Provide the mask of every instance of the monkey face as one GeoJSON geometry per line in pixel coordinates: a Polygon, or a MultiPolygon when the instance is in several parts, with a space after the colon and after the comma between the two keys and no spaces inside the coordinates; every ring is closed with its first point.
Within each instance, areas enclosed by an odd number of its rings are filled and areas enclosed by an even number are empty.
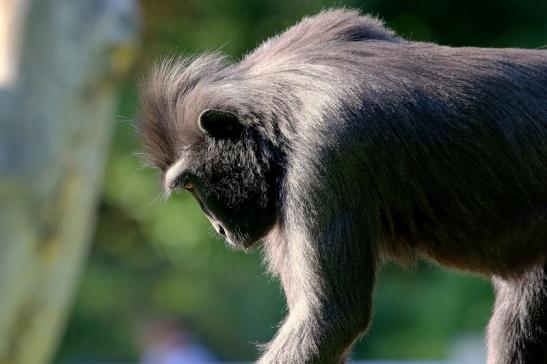
{"type": "MultiPolygon", "coordinates": [[[[230,189],[227,185],[220,189],[218,185],[208,185],[209,178],[192,178],[195,182],[190,191],[193,196],[217,233],[223,236],[232,247],[247,249],[253,246],[256,242],[267,234],[275,223],[275,209],[271,200],[262,202],[260,192],[248,185],[248,195],[241,195],[234,189],[230,189]],[[231,197],[240,195],[237,202],[231,197]]],[[[231,180],[236,183],[241,181],[231,180]]]]}
{"type": "Polygon", "coordinates": [[[247,249],[267,234],[277,220],[277,180],[281,163],[276,147],[259,130],[257,120],[245,115],[246,107],[229,93],[232,87],[219,87],[212,84],[220,84],[227,66],[223,57],[213,54],[191,59],[170,59],[157,65],[141,86],[141,116],[138,128],[144,145],[147,162],[161,171],[164,187],[168,192],[179,189],[186,189],[196,199],[216,231],[225,237],[230,245],[247,249]]]}
{"type": "Polygon", "coordinates": [[[186,189],[196,200],[218,234],[223,236],[231,246],[247,249],[269,232],[276,221],[276,206],[275,199],[276,193],[275,170],[270,161],[269,153],[262,149],[267,143],[249,126],[245,126],[233,112],[207,109],[200,114],[198,124],[202,136],[193,139],[193,143],[182,148],[180,158],[166,169],[163,180],[164,186],[168,192],[179,189],[186,189]]]}

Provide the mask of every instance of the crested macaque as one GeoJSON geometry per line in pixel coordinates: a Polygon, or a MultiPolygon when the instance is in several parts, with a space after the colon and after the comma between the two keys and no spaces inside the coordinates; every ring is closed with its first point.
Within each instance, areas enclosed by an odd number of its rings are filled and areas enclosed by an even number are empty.
{"type": "Polygon", "coordinates": [[[215,229],[234,248],[263,250],[270,272],[280,279],[290,312],[272,341],[266,347],[258,363],[343,363],[351,346],[369,327],[375,273],[388,260],[407,262],[424,257],[448,268],[471,272],[493,280],[497,299],[487,333],[488,364],[547,363],[547,65],[547,50],[458,48],[405,40],[384,26],[380,20],[349,10],[329,10],[306,18],[283,33],[269,39],[237,63],[215,52],[191,58],[171,58],[159,62],[141,84],[142,118],[138,126],[149,162],[160,170],[166,193],[184,188],[192,194],[215,229]]]}

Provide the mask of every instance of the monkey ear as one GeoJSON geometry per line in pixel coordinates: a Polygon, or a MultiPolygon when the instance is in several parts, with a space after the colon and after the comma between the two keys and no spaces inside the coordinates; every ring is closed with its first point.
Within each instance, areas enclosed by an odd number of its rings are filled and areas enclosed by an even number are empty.
{"type": "Polygon", "coordinates": [[[237,115],[231,112],[214,109],[206,109],[199,115],[198,125],[201,131],[215,138],[238,138],[243,133],[245,126],[240,121],[237,115]]]}

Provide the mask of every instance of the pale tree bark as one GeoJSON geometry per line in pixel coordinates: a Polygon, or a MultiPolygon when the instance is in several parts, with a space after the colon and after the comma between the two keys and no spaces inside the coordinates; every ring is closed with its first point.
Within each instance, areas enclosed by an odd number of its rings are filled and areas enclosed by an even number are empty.
{"type": "Polygon", "coordinates": [[[115,85],[126,72],[134,53],[138,13],[134,0],[0,0],[0,364],[46,364],[51,358],[64,325],[75,284],[85,258],[93,224],[102,171],[108,146],[115,105],[115,85]]]}

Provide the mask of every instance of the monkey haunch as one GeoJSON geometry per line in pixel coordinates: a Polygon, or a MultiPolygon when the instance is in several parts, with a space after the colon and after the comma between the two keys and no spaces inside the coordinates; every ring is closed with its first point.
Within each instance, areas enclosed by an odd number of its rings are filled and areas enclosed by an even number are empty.
{"type": "Polygon", "coordinates": [[[547,246],[547,52],[536,50],[455,48],[403,40],[375,20],[352,11],[332,10],[307,18],[281,35],[270,39],[235,65],[216,53],[189,59],[170,59],[159,64],[142,84],[143,119],[140,128],[150,162],[161,170],[166,191],[186,187],[195,197],[214,227],[231,245],[247,249],[260,239],[271,271],[280,278],[287,297],[290,314],[261,358],[260,363],[340,363],[354,341],[368,328],[375,273],[385,259],[407,260],[423,255],[446,266],[474,272],[493,279],[497,293],[495,312],[488,329],[489,363],[542,363],[547,361],[547,279],[545,257],[547,246]]]}

